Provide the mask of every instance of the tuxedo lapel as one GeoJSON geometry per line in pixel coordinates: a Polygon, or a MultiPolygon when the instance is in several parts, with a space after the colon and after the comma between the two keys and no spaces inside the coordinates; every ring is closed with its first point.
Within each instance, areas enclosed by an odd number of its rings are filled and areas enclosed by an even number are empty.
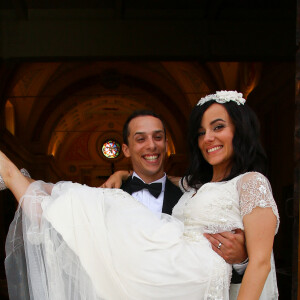
{"type": "Polygon", "coordinates": [[[126,181],[122,183],[121,189],[126,192],[130,194],[131,194],[130,184],[132,179],[132,176],[130,176],[126,181]]]}
{"type": "Polygon", "coordinates": [[[175,206],[182,195],[182,191],[176,186],[167,178],[165,188],[163,205],[162,212],[168,214],[172,215],[172,210],[174,206],[175,206]]]}

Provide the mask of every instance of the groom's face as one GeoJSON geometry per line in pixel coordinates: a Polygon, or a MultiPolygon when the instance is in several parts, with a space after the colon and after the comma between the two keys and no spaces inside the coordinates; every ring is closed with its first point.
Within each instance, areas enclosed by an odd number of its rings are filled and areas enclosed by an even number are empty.
{"type": "Polygon", "coordinates": [[[162,122],[158,118],[151,116],[138,116],[130,121],[128,128],[128,144],[123,144],[122,149],[125,156],[131,159],[133,168],[134,171],[147,183],[160,179],[164,176],[164,161],[166,156],[167,142],[162,122]]]}

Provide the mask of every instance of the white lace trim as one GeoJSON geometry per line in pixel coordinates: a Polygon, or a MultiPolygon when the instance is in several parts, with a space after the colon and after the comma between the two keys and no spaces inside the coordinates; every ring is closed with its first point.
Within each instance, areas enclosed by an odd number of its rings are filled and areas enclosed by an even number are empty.
{"type": "Polygon", "coordinates": [[[273,197],[270,184],[267,178],[261,174],[256,172],[250,172],[252,173],[247,173],[242,176],[239,181],[240,205],[241,214],[242,218],[246,215],[251,213],[254,208],[257,207],[268,208],[272,208],[272,210],[277,219],[276,234],[279,226],[279,215],[278,211],[277,206],[273,197]]]}
{"type": "Polygon", "coordinates": [[[230,299],[228,294],[232,273],[232,269],[231,265],[227,264],[224,260],[220,258],[220,262],[219,263],[214,265],[214,267],[212,271],[213,276],[211,280],[209,288],[205,299],[210,300],[226,300],[230,299]]]}
{"type": "Polygon", "coordinates": [[[242,229],[240,224],[236,222],[237,223],[219,224],[213,224],[209,225],[204,228],[204,232],[210,234],[214,234],[222,232],[233,231],[238,228],[242,229]]]}

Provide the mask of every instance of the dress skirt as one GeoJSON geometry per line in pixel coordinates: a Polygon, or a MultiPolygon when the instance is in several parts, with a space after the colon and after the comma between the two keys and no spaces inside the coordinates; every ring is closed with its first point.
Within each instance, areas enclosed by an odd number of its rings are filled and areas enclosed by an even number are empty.
{"type": "MultiPolygon", "coordinates": [[[[95,188],[69,182],[60,183],[53,185],[42,182],[32,183],[22,200],[21,205],[10,228],[6,246],[8,260],[17,253],[19,248],[24,245],[29,286],[30,299],[39,300],[45,299],[58,300],[134,299],[138,300],[169,299],[227,299],[231,275],[231,266],[215,253],[208,242],[200,232],[195,240],[185,235],[183,222],[171,216],[163,214],[161,218],[154,214],[128,194],[120,190],[95,188]]],[[[18,272],[18,267],[14,266],[13,272],[18,272]]],[[[12,266],[7,264],[7,269],[12,266]]]]}

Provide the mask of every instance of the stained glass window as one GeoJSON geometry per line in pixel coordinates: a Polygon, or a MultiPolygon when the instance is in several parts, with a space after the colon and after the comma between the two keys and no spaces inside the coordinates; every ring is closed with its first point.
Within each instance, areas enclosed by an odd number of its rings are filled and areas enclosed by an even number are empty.
{"type": "Polygon", "coordinates": [[[120,145],[117,141],[113,140],[107,140],[102,146],[102,152],[105,157],[110,158],[115,158],[119,156],[120,152],[120,145]]]}

